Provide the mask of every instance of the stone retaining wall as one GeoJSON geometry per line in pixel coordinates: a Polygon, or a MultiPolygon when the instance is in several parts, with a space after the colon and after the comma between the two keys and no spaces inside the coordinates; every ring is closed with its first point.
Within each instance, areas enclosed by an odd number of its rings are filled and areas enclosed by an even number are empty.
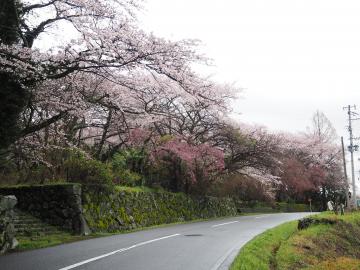
{"type": "Polygon", "coordinates": [[[193,197],[187,196],[181,193],[159,192],[142,192],[118,190],[114,187],[94,185],[87,185],[82,187],[83,191],[82,196],[84,215],[91,230],[98,232],[113,232],[161,224],[206,218],[233,216],[238,214],[237,209],[233,200],[229,198],[201,197],[193,197]]]}
{"type": "Polygon", "coordinates": [[[0,254],[4,254],[7,250],[14,249],[18,244],[18,243],[15,237],[15,231],[14,226],[12,222],[13,218],[13,210],[17,202],[16,196],[0,196],[0,254]]]}
{"type": "Polygon", "coordinates": [[[59,185],[49,185],[25,186],[2,188],[0,190],[0,194],[5,195],[15,195],[18,200],[18,208],[33,215],[34,216],[39,218],[45,222],[79,234],[88,234],[89,232],[85,221],[82,214],[81,191],[81,185],[75,184],[63,184],[59,185]]]}
{"type": "Polygon", "coordinates": [[[201,197],[192,197],[181,193],[159,192],[141,192],[125,190],[115,186],[67,184],[25,186],[0,188],[0,195],[15,195],[18,200],[18,208],[35,216],[50,224],[69,230],[78,234],[87,234],[91,231],[98,232],[114,232],[161,224],[199,219],[230,216],[236,215],[242,212],[276,212],[307,211],[306,205],[292,205],[284,203],[277,204],[271,207],[257,203],[252,205],[229,198],[201,197]]]}

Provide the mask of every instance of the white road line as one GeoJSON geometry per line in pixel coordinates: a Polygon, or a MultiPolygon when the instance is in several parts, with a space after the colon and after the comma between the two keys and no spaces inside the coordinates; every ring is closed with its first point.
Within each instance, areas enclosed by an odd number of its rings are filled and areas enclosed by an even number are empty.
{"type": "Polygon", "coordinates": [[[215,225],[211,226],[212,228],[216,227],[230,224],[240,222],[238,221],[231,221],[233,222],[229,222],[215,225]]]}
{"type": "MultiPolygon", "coordinates": [[[[242,245],[243,242],[239,242],[230,249],[220,258],[218,260],[213,266],[211,269],[211,270],[228,269],[229,267],[229,265],[223,265],[226,260],[227,260],[230,255],[235,252],[236,253],[235,257],[236,256],[239,250],[242,245]]],[[[231,265],[231,262],[230,263],[231,265]]]]}
{"type": "Polygon", "coordinates": [[[254,218],[256,219],[265,218],[269,216],[270,215],[261,215],[263,216],[258,216],[254,218]]]}
{"type": "Polygon", "coordinates": [[[142,242],[139,243],[126,248],[124,248],[107,253],[96,257],[91,258],[87,260],[82,261],[72,265],[59,269],[60,270],[69,270],[88,263],[107,257],[113,255],[117,253],[120,253],[134,248],[148,244],[154,242],[169,238],[181,235],[179,234],[174,234],[172,235],[171,235],[142,242]]]}

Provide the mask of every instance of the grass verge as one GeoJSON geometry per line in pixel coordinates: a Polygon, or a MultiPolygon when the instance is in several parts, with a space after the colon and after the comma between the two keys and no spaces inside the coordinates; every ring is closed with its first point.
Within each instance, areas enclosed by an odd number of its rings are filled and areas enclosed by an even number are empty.
{"type": "Polygon", "coordinates": [[[231,270],[263,269],[278,270],[293,269],[323,270],[342,269],[351,270],[360,269],[360,212],[347,213],[345,216],[337,216],[331,213],[327,212],[318,215],[311,218],[314,222],[307,228],[302,230],[297,230],[297,222],[289,222],[267,231],[253,239],[242,248],[231,266],[231,270]]]}
{"type": "Polygon", "coordinates": [[[65,243],[68,243],[83,240],[93,238],[97,236],[95,235],[83,236],[70,234],[72,233],[63,232],[63,233],[41,236],[32,236],[28,237],[24,236],[20,236],[15,239],[17,239],[19,243],[18,247],[14,250],[14,252],[19,251],[23,251],[41,248],[53,246],[65,243]]]}
{"type": "Polygon", "coordinates": [[[281,242],[289,238],[297,229],[297,222],[294,221],[283,224],[275,228],[269,230],[257,236],[242,248],[239,254],[231,266],[231,270],[251,270],[255,269],[259,270],[276,269],[271,267],[276,267],[274,259],[274,254],[280,245],[281,242]]]}

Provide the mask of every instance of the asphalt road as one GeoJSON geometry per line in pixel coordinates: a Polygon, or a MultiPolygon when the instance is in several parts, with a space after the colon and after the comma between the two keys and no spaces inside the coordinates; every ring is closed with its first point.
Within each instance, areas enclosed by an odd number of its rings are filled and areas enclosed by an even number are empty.
{"type": "Polygon", "coordinates": [[[125,234],[87,240],[43,249],[0,256],[0,270],[68,270],[72,269],[77,270],[83,269],[90,270],[126,270],[130,269],[139,270],[175,270],[179,269],[190,270],[204,270],[227,269],[242,246],[255,236],[268,229],[284,222],[301,218],[310,213],[283,213],[281,214],[267,214],[229,218],[218,220],[177,225],[125,234]]]}

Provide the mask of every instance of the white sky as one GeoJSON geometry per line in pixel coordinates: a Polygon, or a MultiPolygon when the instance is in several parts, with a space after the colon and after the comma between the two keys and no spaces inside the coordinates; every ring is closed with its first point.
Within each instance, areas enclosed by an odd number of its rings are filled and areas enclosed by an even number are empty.
{"type": "MultiPolygon", "coordinates": [[[[358,104],[360,108],[360,1],[356,0],[229,0],[184,0],[180,1],[158,0],[146,0],[145,9],[138,17],[141,27],[159,36],[175,40],[185,38],[200,39],[203,44],[199,50],[214,60],[216,66],[208,69],[217,81],[236,82],[237,86],[244,88],[243,97],[235,102],[234,111],[242,114],[234,116],[243,122],[260,124],[266,126],[271,130],[296,131],[304,131],[309,126],[312,115],[317,109],[325,113],[337,130],[339,136],[344,136],[346,145],[348,136],[346,128],[346,112],[341,108],[349,104],[358,104]]],[[[355,137],[360,136],[360,120],[354,127],[355,137]]],[[[359,164],[356,158],[356,169],[359,164]]]]}

